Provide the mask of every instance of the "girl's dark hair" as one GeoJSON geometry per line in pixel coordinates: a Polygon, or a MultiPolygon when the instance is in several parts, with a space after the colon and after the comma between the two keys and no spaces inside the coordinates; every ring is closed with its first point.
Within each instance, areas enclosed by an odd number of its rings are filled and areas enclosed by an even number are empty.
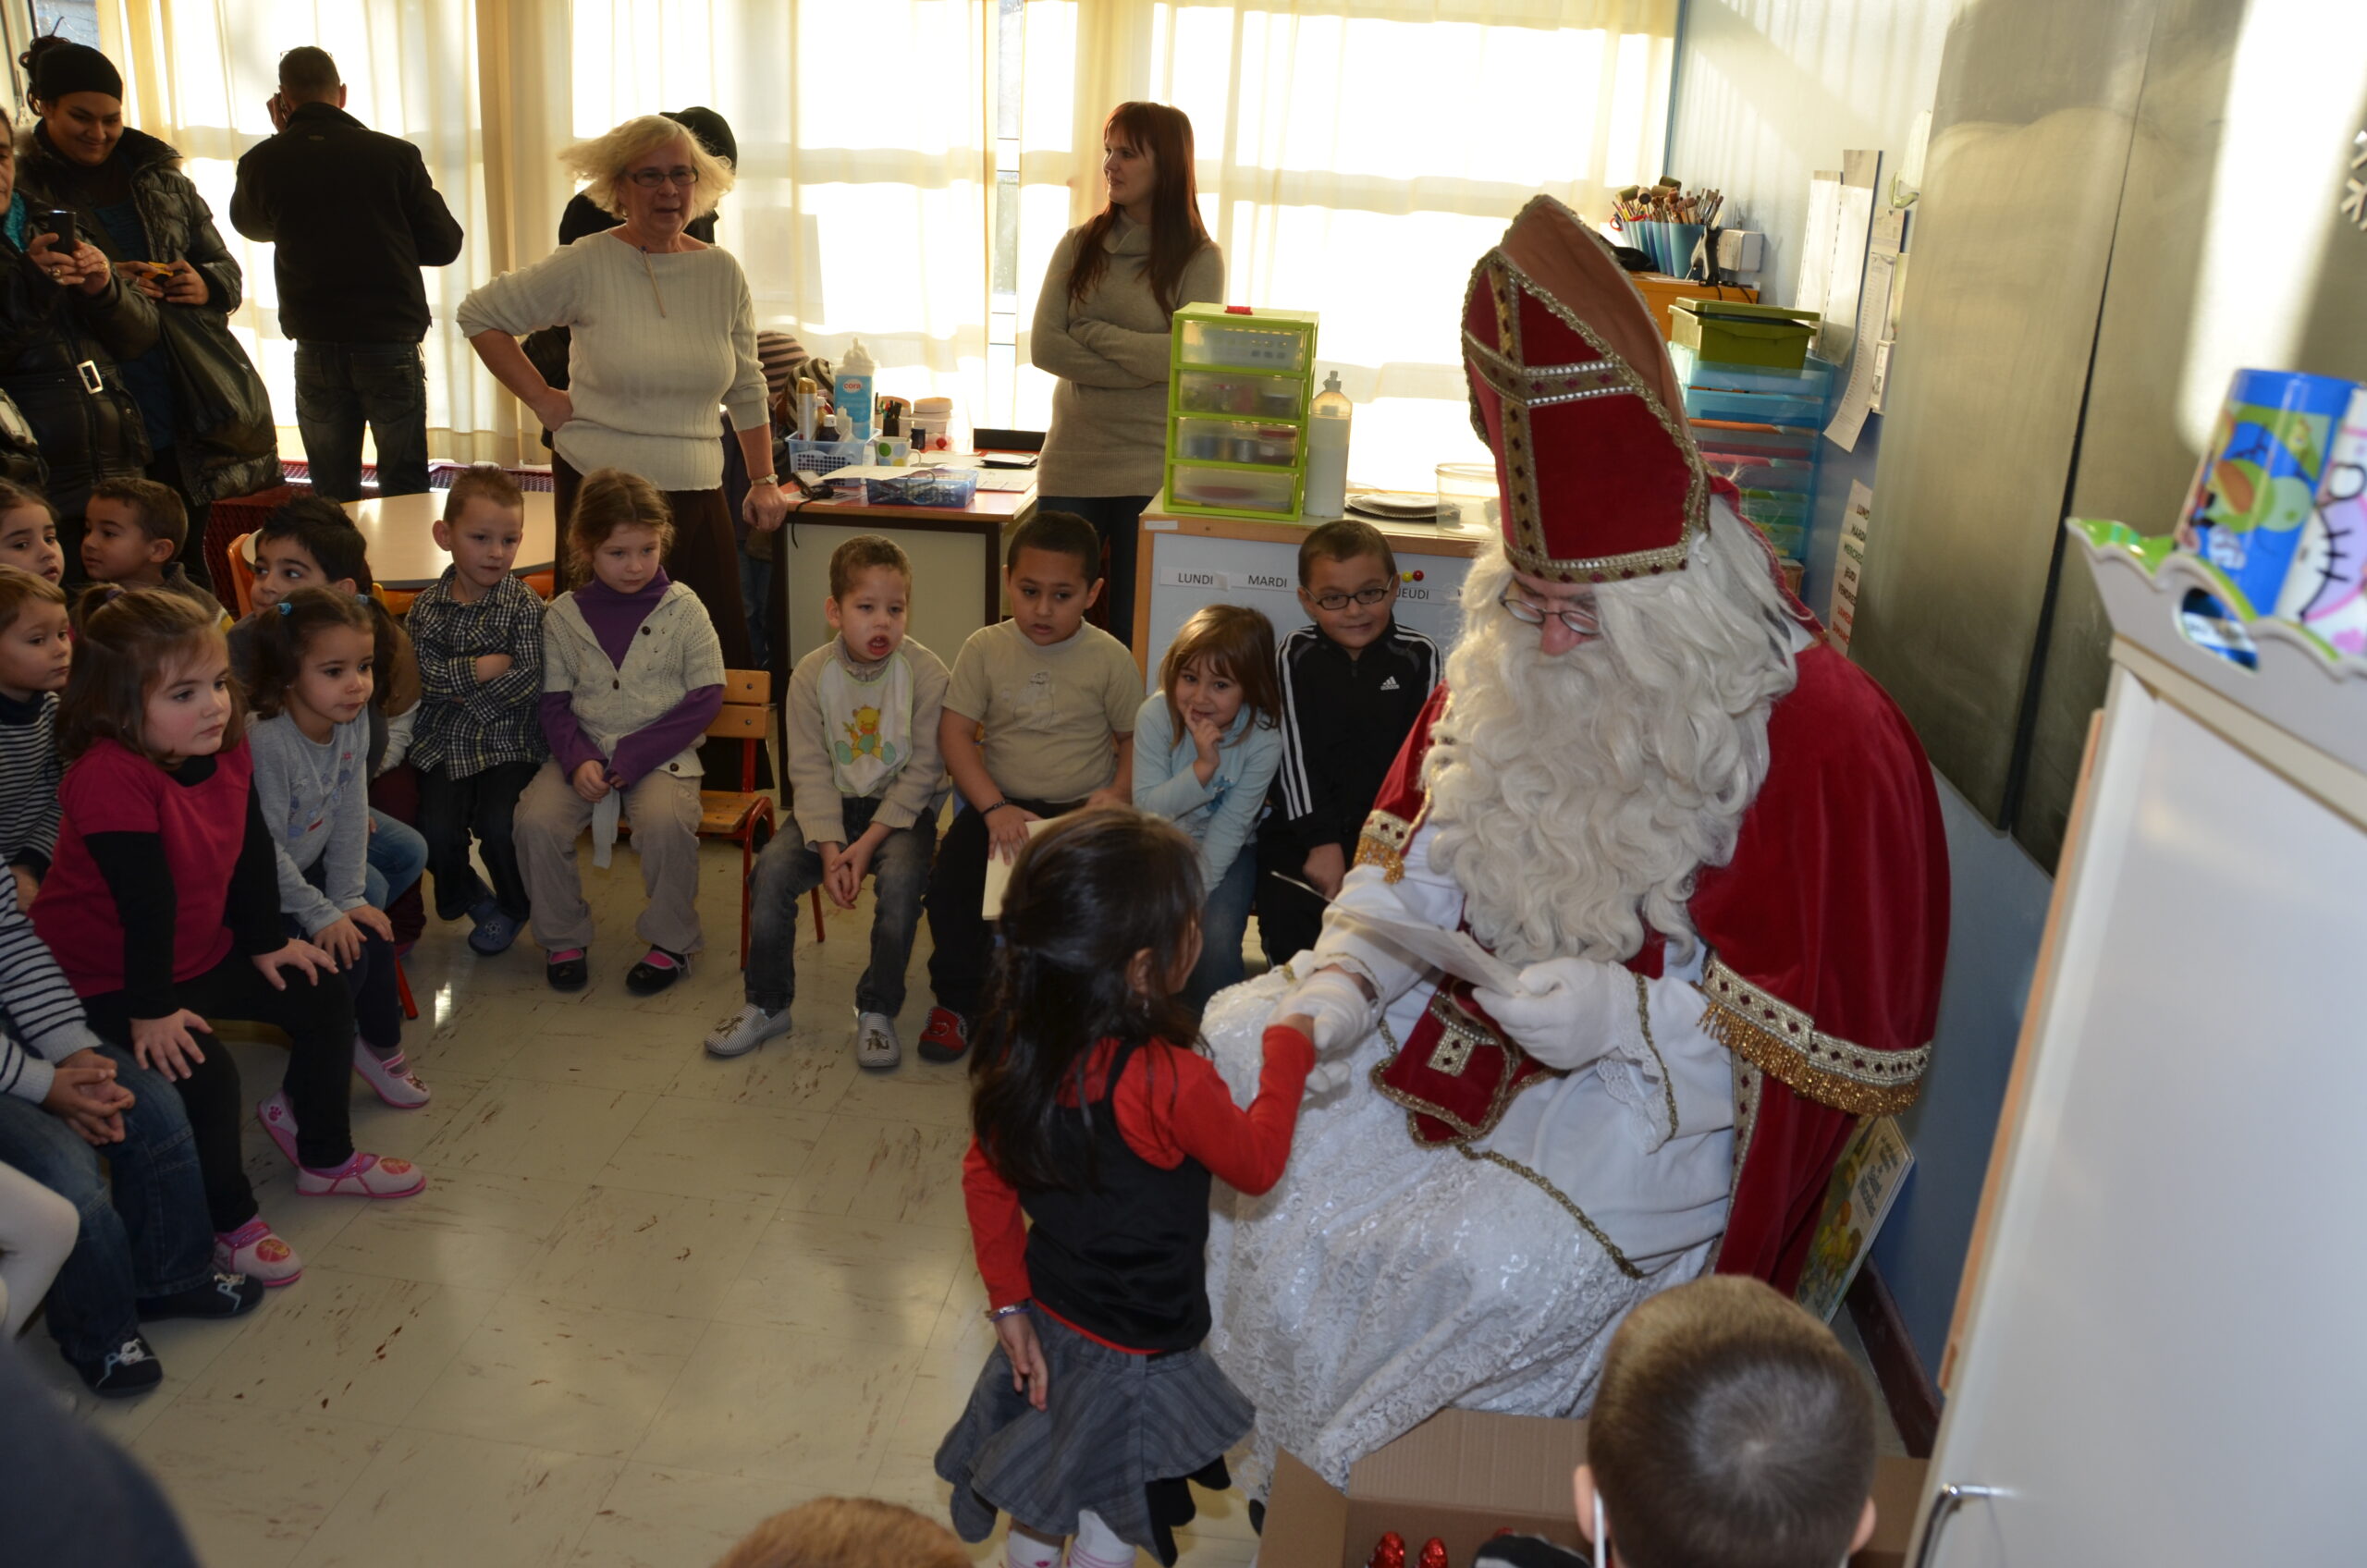
{"type": "Polygon", "coordinates": [[[1175,693],[1178,678],[1195,663],[1202,665],[1205,672],[1228,677],[1239,687],[1255,728],[1275,728],[1282,713],[1271,623],[1262,612],[1241,606],[1218,604],[1203,606],[1185,622],[1161,661],[1159,677],[1173,735],[1180,741],[1187,735],[1175,693]]]}
{"type": "Polygon", "coordinates": [[[1106,1038],[1129,1043],[1196,1041],[1196,1023],[1174,993],[1143,996],[1129,984],[1135,954],[1148,950],[1154,987],[1177,977],[1204,900],[1196,849],[1169,821],[1131,808],[1110,807],[1071,814],[1049,824],[1025,845],[1011,873],[1000,914],[1001,943],[994,955],[974,1049],[973,1122],[979,1146],[993,1168],[1016,1188],[1039,1190],[1091,1187],[1093,1174],[1061,1168],[1052,1145],[1063,1084],[1073,1085],[1073,1100],[1092,1114],[1084,1091],[1093,1047],[1106,1038]]]}
{"type": "MultiPolygon", "coordinates": [[[[56,509],[41,492],[29,486],[8,481],[0,481],[0,515],[24,508],[38,508],[49,515],[54,523],[57,519],[56,509]]],[[[5,124],[5,113],[0,111],[0,124],[5,124]]]]}
{"type": "Polygon", "coordinates": [[[676,532],[665,494],[647,479],[616,468],[603,468],[584,476],[577,493],[567,533],[567,549],[574,574],[589,581],[593,557],[612,533],[621,528],[648,528],[657,534],[661,557],[669,556],[676,532]]]}
{"type": "MultiPolygon", "coordinates": [[[[1123,137],[1125,144],[1152,153],[1155,163],[1150,251],[1146,273],[1159,310],[1171,312],[1185,301],[1176,298],[1184,270],[1209,240],[1197,207],[1193,129],[1187,115],[1172,106],[1146,102],[1127,102],[1115,108],[1105,124],[1105,137],[1123,137]]],[[[1078,238],[1068,287],[1072,304],[1081,303],[1107,269],[1106,240],[1122,213],[1113,202],[1087,222],[1078,238]]]]}
{"type": "MultiPolygon", "coordinates": [[[[120,590],[101,584],[89,590],[77,604],[80,631],[68,683],[58,706],[58,742],[62,757],[70,763],[99,741],[109,740],[163,765],[144,739],[145,704],[150,692],[178,670],[210,652],[227,653],[217,619],[189,598],[160,589],[120,590]]],[[[231,712],[223,744],[225,749],[236,744],[245,729],[245,702],[236,680],[231,682],[231,712]]]]}
{"type": "Polygon", "coordinates": [[[282,713],[288,690],[300,676],[306,649],[321,631],[337,626],[372,634],[374,665],[377,652],[377,628],[372,602],[327,589],[308,587],[296,590],[271,608],[251,617],[252,635],[248,696],[253,711],[267,719],[282,713]]]}

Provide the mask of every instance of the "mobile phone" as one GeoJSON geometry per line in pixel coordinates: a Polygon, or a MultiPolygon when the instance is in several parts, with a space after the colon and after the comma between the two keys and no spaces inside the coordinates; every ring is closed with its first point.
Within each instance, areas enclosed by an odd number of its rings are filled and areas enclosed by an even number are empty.
{"type": "Polygon", "coordinates": [[[76,214],[72,210],[54,209],[41,214],[45,228],[56,236],[55,251],[69,253],[76,250],[79,244],[76,214]]]}

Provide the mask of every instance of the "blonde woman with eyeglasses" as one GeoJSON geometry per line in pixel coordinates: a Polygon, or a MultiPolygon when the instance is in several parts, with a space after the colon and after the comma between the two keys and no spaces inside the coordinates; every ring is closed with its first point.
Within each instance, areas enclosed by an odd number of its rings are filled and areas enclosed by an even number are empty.
{"type": "Polygon", "coordinates": [[[758,531],[777,530],[787,509],[774,470],[766,385],[757,356],[754,306],[744,273],[731,253],[691,236],[687,226],[713,211],[733,184],[733,169],[675,120],[652,114],[635,118],[561,153],[591,200],[621,220],[619,227],[581,238],[543,261],[497,278],[470,294],[457,317],[486,367],[554,433],[555,504],[563,538],[583,473],[609,467],[647,479],[665,494],[676,533],[664,572],[696,592],[714,623],[728,667],[746,668],[752,660],[716,428],[718,407],[728,414],[754,482],[743,508],[746,522],[758,531]],[[569,389],[552,388],[519,346],[521,335],[557,325],[571,328],[569,389]]]}

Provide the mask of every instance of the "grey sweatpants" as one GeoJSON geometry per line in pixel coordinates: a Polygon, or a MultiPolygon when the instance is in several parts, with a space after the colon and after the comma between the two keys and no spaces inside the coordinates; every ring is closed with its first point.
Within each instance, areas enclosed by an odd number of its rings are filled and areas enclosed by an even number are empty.
{"type": "MultiPolygon", "coordinates": [[[[622,808],[649,900],[636,925],[642,941],[678,953],[696,952],[704,944],[696,901],[699,877],[700,782],[657,770],[625,790],[622,808]]],[[[534,940],[548,952],[589,947],[595,923],[583,892],[576,859],[578,843],[595,808],[577,794],[554,760],[546,760],[521,795],[513,821],[513,834],[531,903],[534,940]]]]}

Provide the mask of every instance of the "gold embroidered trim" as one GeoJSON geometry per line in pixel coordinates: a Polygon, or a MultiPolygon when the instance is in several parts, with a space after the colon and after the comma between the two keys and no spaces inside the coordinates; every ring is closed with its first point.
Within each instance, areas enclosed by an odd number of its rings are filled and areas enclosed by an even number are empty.
{"type": "MultiPolygon", "coordinates": [[[[1733,1071],[1735,1121],[1730,1194],[1738,1183],[1752,1143],[1760,1101],[1762,1075],[1745,1055],[1735,1053],[1730,1056],[1733,1071]]],[[[1716,1271],[1726,1238],[1723,1233],[1712,1256],[1711,1271],[1716,1271]]]]}
{"type": "Polygon", "coordinates": [[[1383,867],[1386,881],[1392,884],[1402,879],[1404,873],[1404,851],[1415,832],[1416,824],[1381,810],[1376,809],[1369,813],[1362,829],[1353,864],[1376,864],[1383,867]]]}
{"type": "MultiPolygon", "coordinates": [[[[1408,1111],[1407,1133],[1417,1143],[1427,1143],[1420,1133],[1417,1118],[1426,1117],[1445,1123],[1454,1135],[1447,1141],[1460,1144],[1487,1136],[1501,1121],[1514,1096],[1539,1082],[1566,1075],[1562,1070],[1547,1069],[1514,1083],[1515,1070],[1526,1055],[1515,1045],[1488,1031],[1490,1041],[1502,1045],[1508,1059],[1480,1122],[1475,1127],[1452,1111],[1387,1083],[1383,1076],[1397,1053],[1393,1040],[1391,1056],[1374,1065],[1368,1078],[1378,1093],[1408,1111]]],[[[1486,1032],[1486,1025],[1465,1015],[1471,1028],[1486,1032]]],[[[1442,991],[1432,1003],[1446,999],[1442,991]]]]}
{"type": "Polygon", "coordinates": [[[1764,1072],[1816,1101],[1859,1116],[1895,1114],[1913,1105],[1932,1053],[1929,1044],[1906,1051],[1876,1051],[1817,1030],[1811,1018],[1733,973],[1712,953],[1699,985],[1710,1003],[1702,1026],[1732,1052],[1748,1059],[1764,1072]]]}
{"type": "Polygon", "coordinates": [[[1665,1061],[1659,1051],[1652,1034],[1650,1017],[1650,992],[1648,979],[1641,974],[1637,972],[1634,975],[1639,1021],[1644,1043],[1659,1070],[1662,1084],[1668,1130],[1656,1149],[1673,1140],[1677,1129],[1678,1116],[1672,1078],[1665,1061]]]}
{"type": "Polygon", "coordinates": [[[1601,1248],[1623,1275],[1631,1280],[1641,1280],[1645,1276],[1600,1228],[1576,1205],[1539,1173],[1493,1150],[1476,1150],[1466,1144],[1454,1145],[1467,1160],[1484,1161],[1505,1169],[1539,1188],[1562,1207],[1601,1248]]]}
{"type": "Polygon", "coordinates": [[[1441,1036],[1429,1058],[1428,1066],[1433,1071],[1451,1076],[1462,1073],[1473,1051],[1480,1046],[1495,1043],[1495,1037],[1452,1005],[1443,990],[1433,998],[1427,1011],[1441,1024],[1441,1036]]]}

